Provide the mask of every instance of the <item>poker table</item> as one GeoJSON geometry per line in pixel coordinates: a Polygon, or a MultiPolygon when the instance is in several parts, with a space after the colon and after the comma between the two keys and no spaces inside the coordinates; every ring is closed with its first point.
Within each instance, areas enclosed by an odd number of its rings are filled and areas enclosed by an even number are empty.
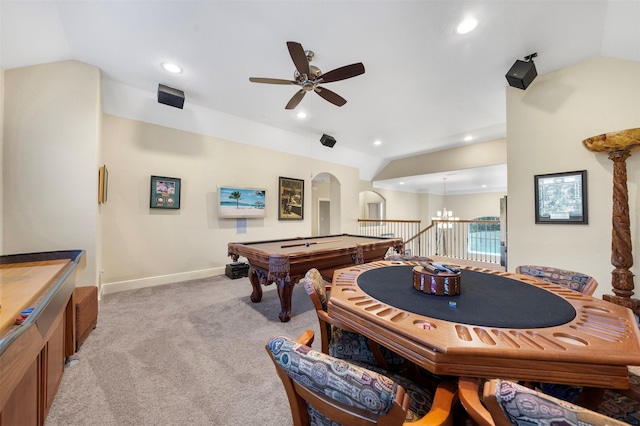
{"type": "Polygon", "coordinates": [[[412,274],[418,262],[379,261],[335,270],[327,312],[337,323],[354,330],[391,349],[434,374],[483,378],[504,378],[565,384],[599,388],[629,388],[627,365],[640,365],[640,335],[632,310],[525,275],[468,268],[460,271],[460,294],[453,296],[440,296],[419,291],[413,287],[412,274]]]}
{"type": "Polygon", "coordinates": [[[235,263],[240,256],[245,257],[249,264],[249,277],[252,287],[251,302],[258,303],[262,298],[262,285],[277,284],[281,304],[280,321],[285,322],[290,320],[292,289],[296,282],[305,275],[309,269],[316,268],[327,281],[331,281],[334,270],[342,267],[383,259],[390,247],[400,252],[403,245],[401,238],[387,238],[344,234],[318,237],[300,238],[235,243],[228,243],[228,253],[235,263]]]}

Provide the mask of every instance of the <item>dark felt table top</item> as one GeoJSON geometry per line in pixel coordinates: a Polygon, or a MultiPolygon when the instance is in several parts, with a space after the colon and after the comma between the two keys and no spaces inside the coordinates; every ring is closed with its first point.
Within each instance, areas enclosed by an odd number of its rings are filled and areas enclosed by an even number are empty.
{"type": "Polygon", "coordinates": [[[440,296],[424,293],[413,288],[413,266],[402,265],[379,268],[364,272],[358,278],[357,283],[362,290],[372,297],[388,305],[410,312],[432,318],[463,324],[504,328],[542,328],[555,326],[567,323],[575,318],[576,313],[571,304],[558,295],[532,285],[516,280],[496,275],[461,269],[461,293],[456,296],[440,296]],[[450,302],[455,302],[455,306],[451,306],[450,302]]]}

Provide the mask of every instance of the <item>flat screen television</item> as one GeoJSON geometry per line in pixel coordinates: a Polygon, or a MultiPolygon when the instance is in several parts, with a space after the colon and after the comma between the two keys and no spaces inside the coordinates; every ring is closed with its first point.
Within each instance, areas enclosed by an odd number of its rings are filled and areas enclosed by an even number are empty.
{"type": "Polygon", "coordinates": [[[218,216],[221,218],[262,218],[266,216],[266,189],[228,186],[220,186],[219,191],[218,216]]]}

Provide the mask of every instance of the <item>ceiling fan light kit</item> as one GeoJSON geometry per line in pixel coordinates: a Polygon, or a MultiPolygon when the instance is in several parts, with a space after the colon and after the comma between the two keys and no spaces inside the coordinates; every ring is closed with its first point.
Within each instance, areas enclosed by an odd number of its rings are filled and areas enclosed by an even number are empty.
{"type": "Polygon", "coordinates": [[[312,91],[316,93],[321,97],[331,103],[339,107],[344,105],[347,101],[339,95],[332,91],[320,86],[322,84],[343,80],[363,74],[365,71],[363,63],[356,63],[338,68],[323,74],[320,69],[310,64],[314,56],[314,52],[309,50],[305,51],[300,43],[289,41],[287,45],[289,52],[296,69],[293,80],[250,77],[249,80],[256,83],[289,85],[291,84],[300,86],[300,89],[294,94],[285,107],[285,109],[295,109],[307,93],[312,91]]]}

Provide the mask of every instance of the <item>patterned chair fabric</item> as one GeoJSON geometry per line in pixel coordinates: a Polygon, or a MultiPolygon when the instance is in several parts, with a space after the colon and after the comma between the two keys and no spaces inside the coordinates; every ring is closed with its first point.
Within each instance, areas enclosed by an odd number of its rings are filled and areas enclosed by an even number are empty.
{"type": "Polygon", "coordinates": [[[486,383],[484,388],[483,399],[497,426],[503,425],[530,426],[538,425],[545,426],[555,425],[570,426],[586,426],[607,425],[612,426],[628,424],[550,396],[507,380],[493,379],[486,383]]]}
{"type": "MultiPolygon", "coordinates": [[[[370,366],[375,366],[382,367],[376,361],[370,347],[368,338],[356,332],[341,329],[328,323],[325,323],[327,335],[329,336],[329,341],[328,354],[334,357],[353,362],[370,366]]],[[[316,294],[321,302],[322,308],[326,313],[327,309],[327,299],[326,283],[317,269],[311,268],[306,274],[302,281],[304,287],[308,294],[316,294]]],[[[387,365],[385,367],[393,371],[399,371],[405,360],[400,356],[387,348],[380,346],[380,351],[387,365]]]]}
{"type": "Polygon", "coordinates": [[[528,265],[522,265],[515,268],[515,272],[521,274],[529,275],[545,281],[553,283],[575,291],[589,295],[593,294],[598,284],[596,280],[590,276],[579,272],[571,271],[552,267],[528,265]]]}
{"type": "MultiPolygon", "coordinates": [[[[631,425],[640,425],[640,402],[637,397],[637,392],[634,393],[633,388],[638,386],[640,377],[636,376],[631,370],[639,367],[631,367],[630,365],[629,370],[630,390],[606,389],[602,401],[595,411],[608,417],[619,420],[631,425]]],[[[544,394],[573,404],[578,398],[584,388],[577,386],[565,385],[545,383],[540,383],[540,389],[544,394]]]]}
{"type": "MultiPolygon", "coordinates": [[[[434,397],[428,390],[420,388],[408,380],[390,373],[383,374],[380,370],[376,371],[359,366],[314,350],[307,346],[298,343],[286,337],[274,337],[267,345],[276,362],[294,381],[307,388],[327,396],[341,403],[366,410],[376,415],[386,414],[392,405],[399,385],[404,388],[410,399],[406,420],[414,421],[428,414],[434,397]]],[[[336,423],[325,417],[308,404],[307,405],[311,425],[326,426],[336,426],[336,423]]]]}

